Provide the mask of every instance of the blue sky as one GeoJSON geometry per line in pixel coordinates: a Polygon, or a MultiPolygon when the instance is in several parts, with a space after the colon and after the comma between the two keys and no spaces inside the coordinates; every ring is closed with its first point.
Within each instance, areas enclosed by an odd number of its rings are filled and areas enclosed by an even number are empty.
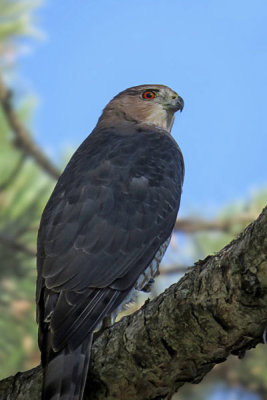
{"type": "Polygon", "coordinates": [[[31,41],[32,53],[20,60],[19,68],[26,88],[36,93],[40,100],[32,126],[38,143],[44,147],[55,161],[60,163],[63,150],[69,147],[76,148],[92,129],[106,103],[118,92],[130,86],[146,83],[159,83],[169,85],[184,98],[185,106],[183,113],[177,115],[173,135],[183,150],[186,167],[186,174],[181,210],[184,214],[195,208],[208,214],[227,203],[247,196],[253,188],[261,187],[266,184],[267,108],[267,0],[242,1],[192,0],[74,0],[67,2],[63,0],[49,0],[37,11],[38,24],[48,37],[42,42],[31,41]]]}

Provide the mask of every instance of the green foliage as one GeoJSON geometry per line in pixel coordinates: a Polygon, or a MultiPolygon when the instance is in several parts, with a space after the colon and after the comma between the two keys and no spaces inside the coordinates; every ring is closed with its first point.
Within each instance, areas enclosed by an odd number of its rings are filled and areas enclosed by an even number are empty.
{"type": "Polygon", "coordinates": [[[33,10],[42,3],[38,0],[27,1],[19,0],[0,0],[0,68],[9,69],[13,66],[16,59],[22,48],[21,39],[25,37],[40,36],[40,31],[37,30],[34,25],[34,17],[33,10]]]}
{"type": "Polygon", "coordinates": [[[0,180],[0,258],[1,262],[0,277],[0,313],[1,317],[0,328],[0,343],[1,377],[14,373],[18,369],[25,369],[30,364],[26,354],[32,354],[31,358],[37,352],[36,327],[34,323],[34,296],[36,275],[35,270],[35,259],[34,254],[36,247],[36,234],[42,210],[52,189],[53,184],[41,170],[36,166],[34,162],[24,157],[20,151],[15,149],[7,126],[2,113],[0,113],[0,169],[3,173],[0,180]],[[22,249],[18,251],[12,244],[13,242],[20,245],[22,249]],[[11,244],[7,245],[3,239],[9,240],[11,244]]]}
{"type": "MultiPolygon", "coordinates": [[[[34,303],[36,274],[35,269],[35,262],[36,236],[41,213],[54,184],[36,165],[33,161],[14,146],[14,136],[9,127],[1,108],[0,109],[0,250],[0,258],[1,262],[0,275],[0,353],[1,377],[13,374],[20,369],[25,369],[36,363],[39,356],[37,349],[36,328],[34,321],[35,307],[34,303]]],[[[37,31],[33,27],[33,17],[32,10],[41,3],[37,1],[24,1],[0,0],[0,67],[8,73],[12,72],[16,58],[20,50],[20,37],[36,35],[37,31]]],[[[20,118],[25,122],[29,122],[32,106],[29,102],[24,100],[19,111],[20,118]]]]}

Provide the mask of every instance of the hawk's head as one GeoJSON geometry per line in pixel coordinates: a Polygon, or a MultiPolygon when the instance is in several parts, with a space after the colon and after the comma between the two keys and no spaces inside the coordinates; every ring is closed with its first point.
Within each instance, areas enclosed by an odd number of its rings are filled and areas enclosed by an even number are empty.
{"type": "Polygon", "coordinates": [[[141,85],[130,88],[123,91],[113,98],[104,110],[100,120],[102,122],[108,122],[110,125],[118,120],[121,122],[123,120],[154,125],[166,130],[166,131],[170,132],[174,119],[174,113],[179,110],[182,111],[184,104],[183,99],[174,91],[168,87],[163,85],[152,85],[141,85]]]}

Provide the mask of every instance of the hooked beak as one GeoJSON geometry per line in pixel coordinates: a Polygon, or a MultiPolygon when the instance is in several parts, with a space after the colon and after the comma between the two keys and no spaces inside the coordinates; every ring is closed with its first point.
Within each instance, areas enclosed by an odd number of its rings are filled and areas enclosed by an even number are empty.
{"type": "Polygon", "coordinates": [[[181,111],[183,110],[184,104],[184,99],[183,101],[182,97],[178,96],[177,97],[175,100],[174,106],[175,110],[176,111],[180,110],[181,111]]]}
{"type": "Polygon", "coordinates": [[[182,98],[178,95],[177,95],[169,102],[168,107],[170,109],[174,112],[178,111],[178,110],[182,111],[184,106],[184,102],[182,98]]]}

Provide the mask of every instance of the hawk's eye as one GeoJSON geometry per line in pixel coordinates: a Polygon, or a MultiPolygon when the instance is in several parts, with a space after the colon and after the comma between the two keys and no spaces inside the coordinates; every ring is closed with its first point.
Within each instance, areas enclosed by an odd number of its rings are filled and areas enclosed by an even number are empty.
{"type": "Polygon", "coordinates": [[[155,93],[152,91],[145,91],[142,96],[143,98],[147,100],[151,100],[155,98],[155,93]]]}

